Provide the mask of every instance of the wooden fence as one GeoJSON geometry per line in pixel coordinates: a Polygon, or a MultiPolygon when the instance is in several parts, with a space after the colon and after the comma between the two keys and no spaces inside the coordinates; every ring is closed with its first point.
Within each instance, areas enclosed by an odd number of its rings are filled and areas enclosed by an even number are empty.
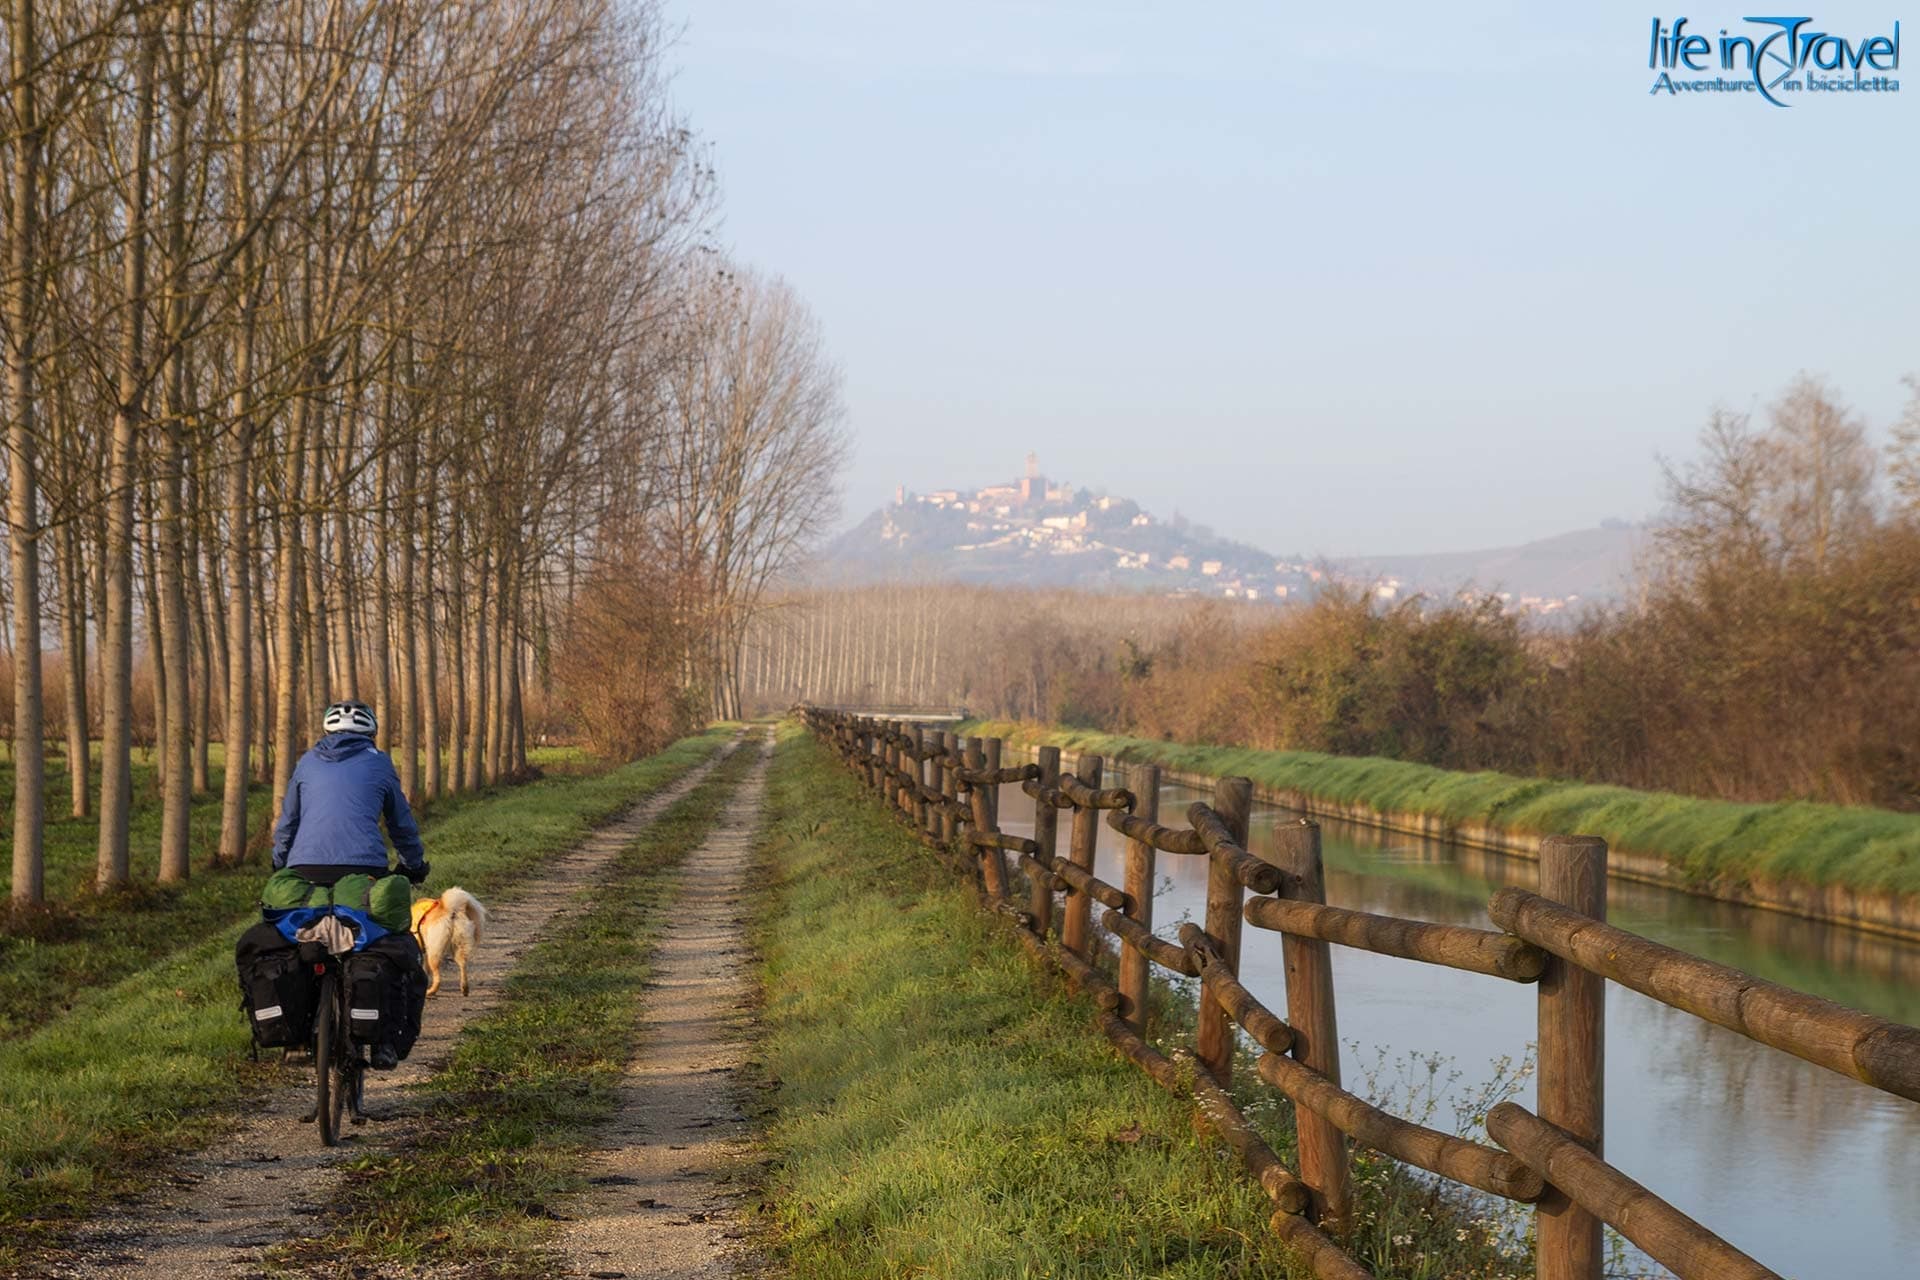
{"type": "Polygon", "coordinates": [[[1368,1274],[1337,1243],[1352,1206],[1349,1141],[1492,1195],[1534,1205],[1540,1280],[1601,1280],[1605,1223],[1684,1280],[1746,1280],[1777,1276],[1602,1159],[1604,989],[1608,980],[1894,1095],[1920,1102],[1920,1032],[1680,951],[1606,924],[1606,844],[1597,837],[1553,836],[1541,841],[1539,893],[1503,887],[1489,903],[1497,932],[1359,912],[1325,904],[1318,824],[1305,820],[1281,827],[1277,864],[1247,852],[1253,790],[1247,778],[1220,779],[1212,803],[1190,805],[1183,828],[1159,823],[1157,766],[1136,767],[1137,790],[1103,787],[1103,759],[1086,753],[1064,774],[1058,747],[1040,747],[1037,763],[1003,767],[1001,741],[809,708],[806,723],[929,846],[975,877],[986,905],[1011,917],[1021,941],[1094,999],[1101,1027],[1116,1046],[1164,1087],[1191,1096],[1209,1123],[1237,1152],[1276,1205],[1270,1225],[1327,1280],[1355,1280],[1368,1274]],[[1330,943],[1538,986],[1538,1113],[1506,1101],[1487,1115],[1491,1147],[1388,1115],[1341,1086],[1330,943]],[[1258,1048],[1257,1075],[1293,1102],[1300,1170],[1288,1171],[1228,1095],[1239,1027],[1258,1048]],[[1183,924],[1176,943],[1153,933],[1152,892],[1159,853],[1208,859],[1205,925],[1183,924]],[[1153,965],[1200,980],[1194,1048],[1165,1056],[1147,1041],[1150,973],[1153,965]],[[1283,934],[1286,1016],[1273,1011],[1237,979],[1243,924],[1283,934]],[[1017,782],[1036,805],[1031,839],[1000,832],[998,786],[1017,782]],[[1093,875],[1097,825],[1102,819],[1126,839],[1121,886],[1093,875]],[[1110,979],[1092,929],[1094,905],[1120,948],[1110,979]],[[1071,815],[1066,852],[1059,852],[1059,814],[1071,815]]]}

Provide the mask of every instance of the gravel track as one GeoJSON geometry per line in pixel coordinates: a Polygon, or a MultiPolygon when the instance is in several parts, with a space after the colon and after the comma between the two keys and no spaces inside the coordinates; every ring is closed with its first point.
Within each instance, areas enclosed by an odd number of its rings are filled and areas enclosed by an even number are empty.
{"type": "Polygon", "coordinates": [[[375,1119],[349,1130],[339,1148],[321,1147],[317,1125],[298,1120],[313,1104],[311,1069],[295,1066],[288,1084],[256,1100],[239,1126],[203,1150],[179,1159],[161,1174],[152,1193],[110,1209],[87,1224],[59,1262],[26,1274],[67,1280],[149,1276],[180,1280],[262,1276],[262,1255],[268,1247],[325,1231],[324,1209],[340,1179],[340,1165],[376,1146],[405,1139],[421,1111],[405,1087],[427,1079],[443,1064],[463,1026],[496,1004],[505,976],[564,906],[673,803],[694,789],[724,757],[724,750],[548,863],[514,895],[489,904],[485,938],[469,968],[473,995],[462,999],[456,979],[428,1001],[422,1032],[408,1060],[395,1070],[367,1076],[366,1109],[375,1119]]]}
{"type": "Polygon", "coordinates": [[[593,1189],[562,1209],[568,1220],[558,1244],[562,1274],[616,1280],[714,1280],[752,1269],[739,1210],[741,1165],[752,1149],[751,1127],[741,1105],[739,1074],[757,1001],[744,926],[744,903],[765,797],[768,752],[764,749],[721,825],[683,864],[671,923],[655,950],[643,1005],[638,1049],[621,1088],[619,1112],[604,1130],[588,1169],[593,1189]]]}

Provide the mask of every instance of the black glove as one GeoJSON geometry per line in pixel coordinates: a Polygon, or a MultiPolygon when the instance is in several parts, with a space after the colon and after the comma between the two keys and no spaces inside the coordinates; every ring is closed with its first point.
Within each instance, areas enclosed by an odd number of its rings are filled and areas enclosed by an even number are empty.
{"type": "Polygon", "coordinates": [[[430,863],[423,858],[418,868],[409,867],[402,865],[398,872],[412,884],[417,886],[425,882],[430,872],[430,863]]]}

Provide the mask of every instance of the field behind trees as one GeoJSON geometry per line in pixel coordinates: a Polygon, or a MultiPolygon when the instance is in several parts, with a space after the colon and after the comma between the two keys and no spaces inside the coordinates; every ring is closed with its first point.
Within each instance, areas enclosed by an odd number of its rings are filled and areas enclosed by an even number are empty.
{"type": "Polygon", "coordinates": [[[1666,515],[1628,603],[1588,613],[1573,626],[1543,627],[1506,611],[1492,594],[1383,603],[1361,586],[1330,589],[1311,602],[1287,608],[1238,602],[914,584],[789,595],[758,617],[745,657],[751,707],[805,698],[856,705],[958,705],[979,716],[1034,720],[1184,742],[1387,757],[1461,770],[1494,769],[1745,801],[1806,800],[1920,809],[1920,396],[1911,404],[1885,452],[1871,447],[1862,423],[1824,382],[1802,376],[1758,417],[1716,410],[1703,430],[1697,464],[1665,468],[1666,515]]]}
{"type": "Polygon", "coordinates": [[[12,726],[12,900],[30,905],[44,897],[47,757],[64,758],[68,787],[50,802],[97,823],[96,887],[129,881],[136,748],[153,749],[161,883],[190,874],[194,796],[222,784],[217,860],[245,856],[251,785],[279,794],[328,701],[355,696],[374,704],[409,794],[424,800],[526,774],[530,740],[561,732],[630,758],[733,706],[739,636],[762,591],[828,515],[841,448],[838,382],[805,305],[776,279],[729,262],[711,243],[718,189],[703,145],[666,99],[660,20],[652,5],[570,0],[451,5],[425,0],[12,0],[7,7],[0,319],[7,431],[6,716],[12,726]]]}

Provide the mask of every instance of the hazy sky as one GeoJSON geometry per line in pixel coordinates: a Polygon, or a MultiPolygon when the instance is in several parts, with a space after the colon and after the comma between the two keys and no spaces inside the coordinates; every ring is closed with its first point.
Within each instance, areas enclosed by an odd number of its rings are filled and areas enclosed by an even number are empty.
{"type": "MultiPolygon", "coordinates": [[[[1782,110],[1749,95],[1651,96],[1649,7],[1212,4],[863,0],[669,0],[677,103],[713,148],[725,188],[722,239],[741,258],[788,278],[816,308],[844,374],[854,452],[844,499],[849,520],[908,488],[979,484],[1014,475],[1031,449],[1048,475],[1126,494],[1278,551],[1331,555],[1461,549],[1511,543],[1658,509],[1657,454],[1685,457],[1711,404],[1760,407],[1800,368],[1825,374],[1878,430],[1899,411],[1902,374],[1920,369],[1914,322],[1920,44],[1905,49],[1900,93],[1819,96],[1782,110]]],[[[1795,8],[1849,38],[1889,33],[1899,8],[1795,8]]],[[[1742,31],[1743,7],[1685,8],[1693,32],[1742,31]]]]}

